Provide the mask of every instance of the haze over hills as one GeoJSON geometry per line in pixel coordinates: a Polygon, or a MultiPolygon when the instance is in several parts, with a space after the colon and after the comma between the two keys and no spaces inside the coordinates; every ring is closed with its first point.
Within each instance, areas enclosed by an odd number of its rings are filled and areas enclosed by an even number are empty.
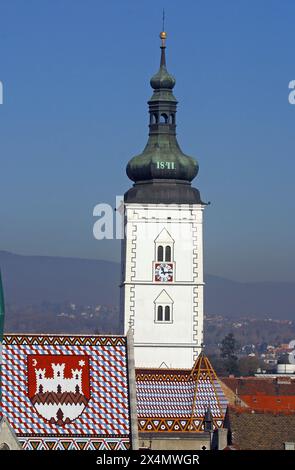
{"type": "Polygon", "coordinates": [[[0,251],[0,266],[2,273],[5,292],[6,303],[21,305],[39,304],[45,302],[53,302],[57,303],[70,302],[81,304],[105,304],[118,305],[119,297],[119,289],[120,267],[118,263],[96,260],[73,258],[38,256],[24,256],[0,251]]]}
{"type": "MultiPolygon", "coordinates": [[[[119,300],[120,264],[106,261],[74,258],[69,258],[38,256],[21,256],[0,250],[0,266],[2,273],[6,302],[8,311],[19,312],[27,306],[34,306],[35,313],[38,309],[38,305],[42,305],[42,313],[46,308],[46,303],[55,304],[73,303],[80,305],[107,305],[118,310],[119,300]]],[[[210,314],[218,314],[234,318],[245,316],[260,318],[270,317],[278,319],[294,319],[295,309],[295,283],[285,283],[261,282],[245,283],[237,282],[206,274],[205,303],[205,313],[210,314]]]]}

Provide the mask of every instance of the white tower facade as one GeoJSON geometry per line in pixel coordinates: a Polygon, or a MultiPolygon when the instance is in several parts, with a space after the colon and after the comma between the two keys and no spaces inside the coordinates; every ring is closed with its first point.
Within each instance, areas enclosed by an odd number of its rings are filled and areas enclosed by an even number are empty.
{"type": "Polygon", "coordinates": [[[125,261],[122,265],[124,279],[122,287],[124,293],[122,297],[124,313],[125,333],[131,327],[134,332],[135,362],[137,367],[150,367],[191,368],[200,350],[203,340],[203,238],[202,231],[203,205],[151,204],[127,204],[125,205],[126,235],[124,242],[125,261]]]}
{"type": "Polygon", "coordinates": [[[126,173],[135,184],[124,196],[125,237],[122,243],[121,310],[124,320],[125,334],[130,328],[134,331],[135,367],[162,368],[191,368],[201,349],[203,341],[203,212],[205,205],[201,199],[199,191],[191,186],[191,182],[198,172],[198,165],[196,161],[182,152],[176,140],[176,108],[177,102],[172,92],[176,80],[166,71],[165,46],[166,33],[161,33],[161,62],[159,72],[150,80],[154,92],[149,104],[150,119],[148,143],[142,153],[129,161],[126,173]]]}

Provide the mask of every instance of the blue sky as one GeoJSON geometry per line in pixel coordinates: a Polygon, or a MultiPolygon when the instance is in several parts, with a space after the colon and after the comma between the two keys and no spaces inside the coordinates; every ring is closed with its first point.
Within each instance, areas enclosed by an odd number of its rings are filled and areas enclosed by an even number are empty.
{"type": "Polygon", "coordinates": [[[115,204],[115,196],[124,193],[131,185],[124,171],[128,160],[143,149],[147,139],[147,101],[151,95],[149,80],[158,67],[162,7],[166,8],[167,50],[168,69],[176,78],[175,94],[178,100],[178,138],[183,151],[198,158],[200,171],[193,184],[201,190],[203,199],[212,201],[205,213],[205,268],[208,273],[245,281],[257,280],[295,281],[294,154],[295,107],[288,103],[288,83],[295,78],[294,38],[295,1],[264,0],[148,1],[50,0],[0,0],[0,78],[4,88],[4,102],[0,109],[0,249],[18,253],[81,257],[120,260],[120,242],[100,242],[93,239],[93,207],[100,202],[115,204]]]}

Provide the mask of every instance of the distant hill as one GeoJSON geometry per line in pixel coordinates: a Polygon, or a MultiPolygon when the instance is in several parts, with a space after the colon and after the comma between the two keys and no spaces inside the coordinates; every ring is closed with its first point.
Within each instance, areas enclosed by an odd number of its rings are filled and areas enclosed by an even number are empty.
{"type": "Polygon", "coordinates": [[[86,305],[99,303],[104,304],[117,305],[119,301],[119,282],[120,272],[118,263],[105,261],[84,259],[40,256],[23,256],[0,251],[0,267],[2,272],[6,302],[11,304],[22,305],[40,304],[46,302],[53,302],[57,303],[70,302],[86,305]]]}
{"type": "MultiPolygon", "coordinates": [[[[119,300],[120,264],[106,261],[71,258],[36,256],[23,256],[0,251],[0,267],[2,271],[6,303],[20,308],[30,305],[38,306],[47,302],[54,303],[63,303],[70,302],[82,305],[94,305],[98,304],[118,307],[119,300]]],[[[242,316],[249,316],[257,318],[271,317],[279,319],[295,319],[295,283],[274,283],[270,282],[256,283],[245,283],[237,282],[206,274],[205,301],[205,312],[238,318],[242,316]]]]}

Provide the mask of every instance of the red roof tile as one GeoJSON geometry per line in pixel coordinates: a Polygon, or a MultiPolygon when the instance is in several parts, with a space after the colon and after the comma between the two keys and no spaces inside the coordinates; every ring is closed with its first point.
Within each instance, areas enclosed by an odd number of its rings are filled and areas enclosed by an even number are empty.
{"type": "Polygon", "coordinates": [[[233,378],[227,377],[222,379],[226,386],[230,388],[234,393],[250,407],[255,410],[291,411],[295,411],[295,380],[282,380],[282,378],[262,378],[258,377],[238,378],[233,378]]]}

